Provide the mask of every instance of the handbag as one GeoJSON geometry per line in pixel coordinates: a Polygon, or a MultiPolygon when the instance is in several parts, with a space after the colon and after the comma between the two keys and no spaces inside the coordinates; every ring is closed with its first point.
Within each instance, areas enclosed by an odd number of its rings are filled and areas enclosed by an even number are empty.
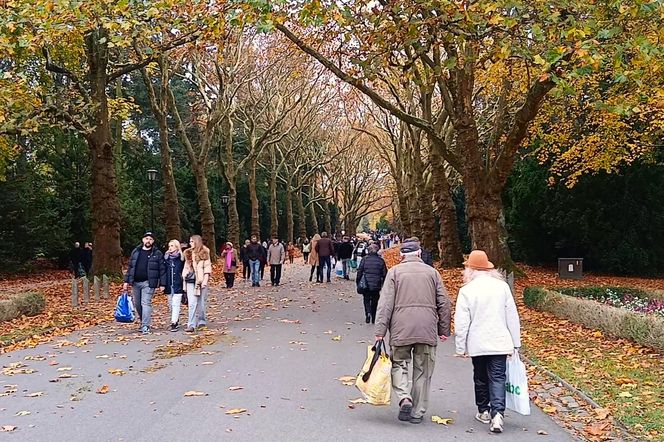
{"type": "Polygon", "coordinates": [[[356,379],[355,385],[360,391],[367,402],[373,405],[389,405],[391,394],[391,370],[392,364],[385,345],[384,341],[381,339],[372,346],[368,346],[367,353],[367,357],[361,370],[356,379]]]}
{"type": "Polygon", "coordinates": [[[368,284],[366,278],[366,274],[363,273],[363,274],[359,281],[357,285],[357,290],[359,294],[364,294],[368,289],[368,284]]]}
{"type": "Polygon", "coordinates": [[[528,387],[527,374],[525,365],[520,359],[519,354],[516,348],[511,356],[508,356],[506,367],[506,407],[522,415],[530,415],[530,405],[528,387]]]}
{"type": "Polygon", "coordinates": [[[133,322],[135,318],[131,297],[129,296],[127,292],[123,292],[118,298],[114,314],[114,317],[118,322],[129,323],[133,322]]]}
{"type": "Polygon", "coordinates": [[[196,281],[196,277],[195,272],[191,271],[185,275],[185,277],[184,279],[186,283],[195,283],[196,281]]]}

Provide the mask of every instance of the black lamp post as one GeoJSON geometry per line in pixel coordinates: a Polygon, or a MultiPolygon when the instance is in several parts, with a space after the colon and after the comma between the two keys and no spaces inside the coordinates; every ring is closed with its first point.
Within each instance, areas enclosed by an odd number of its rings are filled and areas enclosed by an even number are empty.
{"type": "Polygon", "coordinates": [[[224,212],[226,220],[225,232],[226,240],[229,241],[228,234],[228,227],[229,221],[228,216],[228,212],[229,196],[225,195],[221,195],[221,202],[224,209],[224,212]]]}
{"type": "Polygon", "coordinates": [[[147,172],[148,179],[150,183],[151,205],[151,231],[154,236],[154,183],[157,178],[158,171],[154,169],[149,169],[147,172]]]}

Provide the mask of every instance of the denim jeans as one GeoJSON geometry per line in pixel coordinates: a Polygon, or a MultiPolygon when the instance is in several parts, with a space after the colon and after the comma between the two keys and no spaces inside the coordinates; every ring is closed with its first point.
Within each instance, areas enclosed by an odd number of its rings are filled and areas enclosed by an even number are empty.
{"type": "Polygon", "coordinates": [[[179,293],[177,294],[169,294],[168,297],[169,308],[171,313],[171,323],[174,324],[179,322],[179,318],[181,307],[182,298],[183,294],[179,293]]]}
{"type": "Polygon", "coordinates": [[[342,264],[343,276],[344,278],[348,277],[349,273],[349,265],[350,259],[343,259],[341,260],[342,264]]]}
{"type": "Polygon", "coordinates": [[[149,287],[149,281],[144,281],[142,282],[135,282],[132,286],[132,294],[134,306],[139,318],[141,318],[141,327],[151,325],[152,305],[152,299],[155,289],[149,287]]]}
{"type": "Polygon", "coordinates": [[[326,264],[327,267],[327,280],[330,281],[331,277],[332,266],[331,263],[331,259],[330,255],[325,257],[321,256],[320,258],[319,256],[319,264],[318,273],[320,282],[322,282],[324,273],[323,274],[323,269],[326,264]]]}
{"type": "Polygon", "coordinates": [[[490,411],[492,417],[499,413],[504,415],[505,411],[506,389],[505,391],[506,375],[506,355],[488,355],[472,357],[472,361],[474,369],[474,384],[476,404],[479,412],[490,411]]]}
{"type": "Polygon", "coordinates": [[[249,262],[251,269],[251,273],[252,283],[257,285],[260,281],[260,260],[250,260],[249,262]]]}
{"type": "Polygon", "coordinates": [[[196,296],[195,283],[187,283],[188,314],[188,327],[192,327],[195,328],[201,326],[206,325],[205,316],[205,302],[208,294],[209,288],[207,287],[200,289],[200,295],[196,296]]]}

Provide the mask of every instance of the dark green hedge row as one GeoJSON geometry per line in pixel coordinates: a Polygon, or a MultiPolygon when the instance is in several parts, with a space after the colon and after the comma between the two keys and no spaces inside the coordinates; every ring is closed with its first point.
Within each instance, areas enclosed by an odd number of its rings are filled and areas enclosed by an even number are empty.
{"type": "Polygon", "coordinates": [[[562,185],[549,186],[548,181],[550,174],[546,165],[540,165],[534,158],[528,158],[516,164],[504,194],[506,225],[509,235],[510,247],[515,260],[531,264],[555,266],[559,257],[584,257],[584,269],[599,272],[648,276],[664,274],[664,169],[664,165],[660,159],[659,164],[636,163],[615,174],[599,173],[595,175],[582,177],[576,186],[570,189],[562,185]]]}

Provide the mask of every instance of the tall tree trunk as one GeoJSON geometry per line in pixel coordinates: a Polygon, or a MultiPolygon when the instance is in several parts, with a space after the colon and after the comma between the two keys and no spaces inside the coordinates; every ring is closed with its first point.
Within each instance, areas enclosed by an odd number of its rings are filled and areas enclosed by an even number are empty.
{"type": "Polygon", "coordinates": [[[463,258],[457,224],[456,211],[450,186],[445,174],[445,164],[440,154],[439,147],[429,139],[430,147],[430,155],[432,166],[432,178],[434,199],[436,207],[436,214],[439,218],[441,263],[443,267],[448,268],[457,267],[462,264],[463,258]]]}
{"type": "MultiPolygon", "coordinates": [[[[315,203],[313,201],[315,198],[314,188],[313,185],[310,189],[309,210],[310,212],[311,224],[313,232],[312,235],[319,232],[319,228],[318,224],[317,215],[315,207],[315,203]]],[[[327,232],[330,233],[332,232],[327,232]]]]}
{"type": "Polygon", "coordinates": [[[275,164],[271,172],[270,183],[270,234],[271,238],[279,237],[279,223],[278,214],[277,191],[277,175],[276,166],[275,164]]]}
{"type": "Polygon", "coordinates": [[[438,249],[435,237],[435,220],[433,215],[433,211],[431,193],[426,191],[426,185],[424,181],[424,167],[421,155],[421,144],[419,139],[414,142],[412,162],[412,174],[414,181],[414,188],[417,194],[415,209],[419,222],[419,227],[421,231],[420,239],[423,247],[432,253],[435,259],[438,257],[438,249]]]}
{"type": "Polygon", "coordinates": [[[152,82],[145,69],[140,70],[148,93],[149,100],[153,114],[157,123],[160,141],[161,171],[164,188],[164,221],[167,239],[181,239],[181,227],[177,189],[174,175],[170,147],[167,118],[168,112],[168,95],[169,69],[165,54],[160,60],[161,79],[160,77],[160,95],[158,100],[152,82]]]}
{"type": "Polygon", "coordinates": [[[466,200],[466,214],[471,238],[472,248],[484,250],[495,265],[501,268],[510,268],[512,264],[506,238],[501,238],[501,230],[499,226],[499,220],[502,210],[501,188],[493,188],[482,165],[482,161],[478,142],[479,138],[477,128],[472,113],[455,121],[455,127],[457,135],[457,143],[464,153],[463,176],[466,200]]]}
{"type": "Polygon", "coordinates": [[[228,227],[227,234],[228,240],[236,247],[240,248],[240,230],[239,217],[237,207],[237,170],[234,163],[233,140],[233,119],[227,114],[220,122],[220,129],[221,142],[219,145],[219,169],[220,173],[226,180],[229,190],[229,200],[227,208],[227,217],[228,227]]]}
{"type": "Polygon", "coordinates": [[[205,170],[205,165],[196,159],[192,164],[192,168],[194,173],[197,191],[197,197],[201,221],[201,235],[205,244],[211,250],[211,258],[214,263],[216,259],[215,228],[215,221],[209,196],[208,183],[205,170]]]}
{"type": "Polygon", "coordinates": [[[256,186],[256,168],[257,158],[252,158],[249,162],[248,182],[251,207],[251,235],[255,235],[260,238],[259,209],[259,205],[256,186]]]}
{"type": "Polygon", "coordinates": [[[237,190],[235,180],[231,183],[229,183],[229,193],[228,216],[228,235],[229,241],[233,243],[234,246],[239,248],[241,246],[240,241],[240,232],[239,217],[237,209],[237,190]]]}
{"type": "Polygon", "coordinates": [[[106,92],[107,80],[108,49],[105,43],[98,43],[107,34],[102,29],[87,33],[85,37],[87,59],[91,84],[91,99],[94,104],[94,130],[86,137],[90,149],[92,168],[91,197],[92,229],[94,245],[93,252],[93,274],[120,275],[122,268],[122,253],[120,243],[120,208],[110,125],[108,104],[106,92]]]}
{"type": "Polygon", "coordinates": [[[286,189],[286,214],[287,236],[287,240],[292,243],[294,243],[294,230],[293,207],[293,198],[291,190],[290,192],[292,179],[291,181],[290,177],[287,182],[286,189]]]}
{"type": "Polygon", "coordinates": [[[160,147],[161,159],[161,170],[164,187],[164,221],[167,239],[181,239],[181,227],[177,189],[174,174],[168,136],[168,129],[165,127],[166,121],[165,118],[163,122],[164,125],[163,132],[160,126],[160,136],[161,143],[160,147]]]}
{"type": "Polygon", "coordinates": [[[298,186],[295,191],[295,198],[296,206],[298,217],[298,225],[299,235],[301,239],[307,238],[306,219],[305,210],[303,202],[302,188],[298,186]]]}
{"type": "Polygon", "coordinates": [[[330,213],[329,204],[327,200],[323,200],[321,204],[322,204],[324,217],[325,230],[328,232],[332,232],[331,214],[330,213]]]}

